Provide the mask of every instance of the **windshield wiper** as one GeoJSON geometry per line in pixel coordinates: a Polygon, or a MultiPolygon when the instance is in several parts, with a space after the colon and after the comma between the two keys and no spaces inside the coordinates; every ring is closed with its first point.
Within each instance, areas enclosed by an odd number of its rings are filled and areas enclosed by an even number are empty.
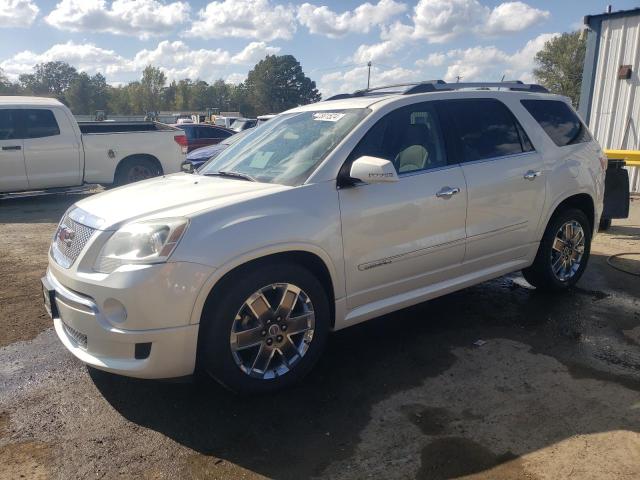
{"type": "Polygon", "coordinates": [[[257,180],[249,175],[240,172],[230,171],[218,171],[216,172],[208,172],[203,174],[206,176],[221,176],[233,178],[241,179],[253,182],[256,182],[257,180]]]}

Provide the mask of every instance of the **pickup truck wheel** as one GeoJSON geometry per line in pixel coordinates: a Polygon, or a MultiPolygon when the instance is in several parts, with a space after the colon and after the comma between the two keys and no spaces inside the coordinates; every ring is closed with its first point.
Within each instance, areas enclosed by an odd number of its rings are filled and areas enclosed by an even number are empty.
{"type": "Polygon", "coordinates": [[[150,159],[142,157],[138,158],[133,157],[125,160],[119,165],[115,177],[115,184],[119,186],[139,181],[161,175],[162,171],[154,161],[150,159]]]}
{"type": "Polygon", "coordinates": [[[524,278],[539,290],[558,291],[564,290],[576,284],[584,272],[590,255],[591,235],[591,227],[586,215],[579,209],[567,209],[555,215],[549,223],[541,241],[536,257],[532,266],[522,271],[524,278]]]}
{"type": "Polygon", "coordinates": [[[238,272],[226,281],[223,287],[215,291],[216,298],[209,299],[211,306],[204,315],[199,346],[199,367],[230,390],[243,393],[263,393],[287,387],[301,380],[311,369],[319,358],[325,344],[329,329],[330,318],[328,298],[323,287],[313,274],[298,265],[286,263],[280,263],[238,272]]]}

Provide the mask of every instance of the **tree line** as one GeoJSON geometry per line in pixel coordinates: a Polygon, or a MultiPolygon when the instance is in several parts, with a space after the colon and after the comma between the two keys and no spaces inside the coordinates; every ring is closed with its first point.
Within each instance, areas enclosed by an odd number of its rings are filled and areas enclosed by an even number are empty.
{"type": "Polygon", "coordinates": [[[222,111],[238,111],[247,116],[279,112],[300,105],[319,101],[321,97],[314,82],[304,74],[299,62],[291,55],[268,55],[251,69],[246,80],[238,85],[232,84],[220,79],[211,83],[201,80],[182,79],[168,82],[165,74],[160,68],[150,65],[143,70],[141,79],[124,85],[116,86],[109,85],[106,78],[100,73],[90,75],[64,62],[58,61],[42,63],[35,66],[32,73],[20,75],[17,82],[11,82],[0,69],[0,95],[32,95],[54,97],[68,106],[74,114],[93,114],[98,110],[105,110],[108,115],[127,114],[138,115],[161,111],[205,111],[209,108],[216,108],[222,111]]]}

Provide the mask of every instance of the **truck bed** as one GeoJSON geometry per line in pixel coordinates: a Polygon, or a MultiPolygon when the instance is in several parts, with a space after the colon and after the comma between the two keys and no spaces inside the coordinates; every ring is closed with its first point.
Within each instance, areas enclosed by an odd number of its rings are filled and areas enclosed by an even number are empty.
{"type": "Polygon", "coordinates": [[[112,122],[104,121],[102,122],[80,122],[78,123],[81,133],[86,134],[122,133],[133,132],[164,131],[165,130],[178,130],[171,126],[157,122],[112,122]]]}

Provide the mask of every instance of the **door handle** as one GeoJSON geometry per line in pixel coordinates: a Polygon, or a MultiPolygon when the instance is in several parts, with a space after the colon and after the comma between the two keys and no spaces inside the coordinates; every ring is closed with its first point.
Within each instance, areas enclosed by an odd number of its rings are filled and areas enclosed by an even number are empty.
{"type": "Polygon", "coordinates": [[[3,151],[20,150],[21,150],[22,147],[18,145],[14,145],[16,146],[3,146],[2,149],[3,151]]]}
{"type": "Polygon", "coordinates": [[[445,199],[449,199],[450,198],[454,195],[460,192],[460,188],[456,187],[453,188],[446,186],[436,193],[436,197],[445,199]]]}
{"type": "Polygon", "coordinates": [[[537,177],[541,175],[542,173],[541,171],[537,171],[529,170],[524,174],[523,178],[527,180],[532,181],[537,177]]]}

